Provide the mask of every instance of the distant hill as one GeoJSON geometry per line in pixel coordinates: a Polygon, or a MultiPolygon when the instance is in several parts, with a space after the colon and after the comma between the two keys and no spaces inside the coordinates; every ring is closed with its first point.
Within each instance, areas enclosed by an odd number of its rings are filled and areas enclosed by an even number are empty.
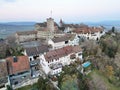
{"type": "Polygon", "coordinates": [[[116,26],[120,26],[120,20],[116,21],[106,21],[98,22],[104,25],[111,25],[116,26]]]}
{"type": "Polygon", "coordinates": [[[9,22],[3,23],[1,22],[0,24],[5,25],[35,25],[36,22],[9,22]]]}
{"type": "Polygon", "coordinates": [[[96,22],[85,22],[85,24],[91,25],[95,25],[96,27],[96,25],[109,26],[120,26],[120,20],[114,20],[112,21],[111,19],[110,21],[106,21],[96,22]]]}
{"type": "Polygon", "coordinates": [[[13,34],[18,31],[27,31],[34,30],[34,23],[6,23],[8,24],[4,23],[0,23],[0,38],[6,38],[8,36],[13,34]],[[31,26],[31,24],[32,24],[32,25],[31,26]]]}

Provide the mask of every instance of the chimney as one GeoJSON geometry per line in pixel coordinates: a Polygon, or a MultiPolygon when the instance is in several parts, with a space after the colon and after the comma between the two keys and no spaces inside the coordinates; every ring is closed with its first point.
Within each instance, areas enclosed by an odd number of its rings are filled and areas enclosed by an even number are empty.
{"type": "Polygon", "coordinates": [[[17,57],[15,56],[13,56],[13,61],[14,63],[18,61],[17,57]]]}

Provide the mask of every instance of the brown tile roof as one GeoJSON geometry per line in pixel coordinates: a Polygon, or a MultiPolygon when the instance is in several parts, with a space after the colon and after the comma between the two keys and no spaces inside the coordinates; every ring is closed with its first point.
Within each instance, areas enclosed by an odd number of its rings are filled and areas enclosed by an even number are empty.
{"type": "Polygon", "coordinates": [[[47,52],[44,56],[45,56],[46,61],[50,61],[56,59],[56,60],[60,58],[68,55],[72,53],[76,53],[81,51],[83,50],[79,47],[81,46],[68,46],[58,49],[47,52]]]}
{"type": "Polygon", "coordinates": [[[75,36],[75,34],[65,34],[64,36],[59,37],[55,37],[51,40],[55,43],[62,42],[64,41],[73,40],[73,39],[75,36]]]}
{"type": "Polygon", "coordinates": [[[90,30],[91,28],[91,33],[103,31],[103,28],[95,27],[91,27],[90,30]]]}
{"type": "Polygon", "coordinates": [[[78,46],[74,46],[73,48],[73,52],[77,53],[83,50],[82,49],[81,47],[77,45],[78,46]]]}
{"type": "Polygon", "coordinates": [[[83,27],[85,28],[77,28],[72,32],[84,34],[90,33],[90,29],[86,27],[87,28],[83,27]]]}
{"type": "Polygon", "coordinates": [[[25,48],[26,52],[28,56],[32,56],[36,55],[46,52],[50,51],[49,50],[49,46],[47,45],[39,45],[41,46],[31,47],[25,48]]]}
{"type": "Polygon", "coordinates": [[[103,31],[103,29],[98,27],[79,27],[81,28],[76,28],[73,32],[81,34],[86,34],[89,33],[87,34],[98,32],[103,31]]]}
{"type": "Polygon", "coordinates": [[[28,56],[17,56],[17,62],[14,62],[14,57],[10,57],[6,58],[8,65],[8,71],[9,75],[15,74],[18,73],[25,71],[27,71],[31,68],[30,67],[28,56]]]}
{"type": "Polygon", "coordinates": [[[80,24],[65,24],[61,22],[60,22],[62,25],[62,27],[66,27],[75,28],[85,28],[89,26],[82,23],[80,24]]]}
{"type": "Polygon", "coordinates": [[[37,34],[37,31],[23,31],[21,32],[16,32],[17,35],[28,35],[33,34],[37,34]]]}

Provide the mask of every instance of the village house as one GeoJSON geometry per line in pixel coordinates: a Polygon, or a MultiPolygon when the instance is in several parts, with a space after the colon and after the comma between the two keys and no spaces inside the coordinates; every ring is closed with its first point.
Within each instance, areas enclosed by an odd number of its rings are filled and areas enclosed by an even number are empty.
{"type": "Polygon", "coordinates": [[[73,24],[66,24],[61,20],[63,19],[60,19],[59,26],[60,30],[61,30],[65,33],[71,33],[75,28],[73,24]]]}
{"type": "Polygon", "coordinates": [[[65,47],[49,51],[50,52],[46,52],[46,53],[43,58],[43,55],[41,58],[41,64],[43,64],[43,68],[49,68],[47,69],[43,69],[45,70],[49,70],[44,72],[46,72],[46,74],[53,74],[51,75],[56,74],[57,74],[61,72],[62,71],[61,67],[62,69],[62,66],[69,65],[69,64],[74,62],[78,59],[82,62],[83,61],[82,56],[82,48],[81,50],[80,46],[65,46],[65,47]]]}
{"type": "Polygon", "coordinates": [[[49,46],[47,45],[38,45],[40,46],[28,47],[24,47],[24,51],[25,49],[24,54],[24,55],[28,56],[30,64],[31,72],[31,76],[34,77],[38,77],[40,74],[40,56],[49,51],[49,46]]]}
{"type": "Polygon", "coordinates": [[[104,28],[105,30],[105,28],[101,26],[97,27],[90,27],[87,25],[83,24],[77,25],[79,24],[65,24],[61,21],[63,20],[60,20],[60,27],[65,30],[61,30],[65,33],[73,33],[78,35],[76,36],[83,38],[84,39],[88,39],[99,40],[101,36],[105,34],[104,28]]]}
{"type": "Polygon", "coordinates": [[[49,51],[49,46],[47,45],[41,45],[39,46],[29,47],[25,47],[24,50],[24,54],[23,52],[24,55],[28,56],[29,60],[29,61],[33,61],[39,58],[40,56],[41,55],[49,51]]]}
{"type": "Polygon", "coordinates": [[[52,75],[58,75],[61,71],[62,73],[62,66],[63,68],[62,63],[58,63],[53,65],[50,67],[51,70],[49,74],[52,75]]]}
{"type": "Polygon", "coordinates": [[[78,36],[89,40],[89,39],[98,40],[99,40],[101,36],[105,34],[104,29],[105,28],[99,27],[79,27],[81,28],[76,28],[73,32],[77,34],[78,36]]]}
{"type": "Polygon", "coordinates": [[[31,78],[30,66],[28,57],[26,56],[16,56],[18,57],[14,56],[12,57],[10,57],[6,58],[7,62],[8,71],[10,83],[13,88],[15,88],[19,87],[24,83],[31,78]]]}
{"type": "Polygon", "coordinates": [[[7,68],[7,64],[5,59],[1,59],[0,62],[0,90],[6,90],[7,89],[7,85],[9,85],[10,84],[8,80],[8,75],[7,68]]]}
{"type": "Polygon", "coordinates": [[[51,39],[48,40],[48,45],[51,45],[53,49],[56,49],[64,47],[70,45],[74,46],[75,45],[79,45],[79,38],[75,35],[77,34],[64,34],[58,37],[55,37],[51,39]]]}

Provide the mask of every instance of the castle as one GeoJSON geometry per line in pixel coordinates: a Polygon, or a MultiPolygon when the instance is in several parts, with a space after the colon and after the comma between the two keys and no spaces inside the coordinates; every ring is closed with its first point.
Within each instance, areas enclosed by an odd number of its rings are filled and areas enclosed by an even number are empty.
{"type": "Polygon", "coordinates": [[[88,39],[99,40],[101,36],[105,34],[104,29],[105,28],[101,26],[99,27],[90,27],[86,25],[82,24],[78,25],[80,24],[65,24],[61,21],[63,20],[60,20],[60,25],[58,25],[55,21],[54,23],[54,19],[50,17],[51,18],[48,18],[46,22],[40,23],[36,23],[35,25],[35,29],[32,31],[28,31],[18,32],[17,31],[15,35],[18,43],[19,43],[31,40],[36,40],[43,39],[47,40],[51,39],[55,37],[62,36],[65,34],[72,33],[70,34],[75,34],[79,37],[83,38],[84,39],[88,39]]]}
{"type": "Polygon", "coordinates": [[[30,40],[45,39],[53,38],[55,33],[56,33],[58,29],[57,25],[54,21],[54,19],[50,18],[49,19],[48,17],[47,22],[41,23],[36,23],[35,26],[35,30],[31,31],[16,32],[15,37],[16,35],[17,42],[20,42],[18,43],[30,40]]]}

